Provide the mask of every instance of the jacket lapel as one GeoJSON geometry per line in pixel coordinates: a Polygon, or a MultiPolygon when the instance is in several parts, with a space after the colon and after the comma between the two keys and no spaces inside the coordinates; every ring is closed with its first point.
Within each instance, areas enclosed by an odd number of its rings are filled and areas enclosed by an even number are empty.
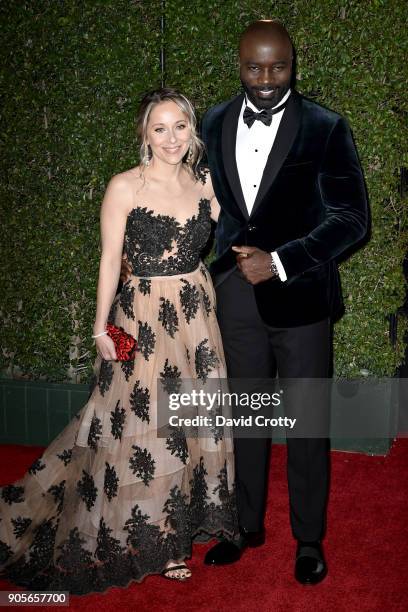
{"type": "Polygon", "coordinates": [[[277,133],[274,143],[267,160],[258,192],[252,209],[251,216],[252,216],[262,201],[269,190],[287,156],[292,146],[299,128],[301,116],[301,101],[300,97],[296,92],[292,92],[290,96],[277,133]]]}
{"type": "Polygon", "coordinates": [[[245,218],[249,218],[248,212],[243,194],[238,172],[235,152],[238,120],[244,97],[243,94],[235,98],[228,108],[224,117],[222,129],[222,156],[227,177],[236,201],[245,218]]]}

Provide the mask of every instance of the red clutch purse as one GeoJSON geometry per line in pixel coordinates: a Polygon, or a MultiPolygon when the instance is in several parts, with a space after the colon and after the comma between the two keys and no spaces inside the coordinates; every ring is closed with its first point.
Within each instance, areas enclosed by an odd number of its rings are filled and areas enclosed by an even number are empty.
{"type": "Polygon", "coordinates": [[[106,327],[109,337],[113,340],[115,347],[117,358],[120,361],[130,361],[134,360],[136,351],[138,350],[137,342],[133,336],[125,332],[123,328],[108,323],[106,327]]]}

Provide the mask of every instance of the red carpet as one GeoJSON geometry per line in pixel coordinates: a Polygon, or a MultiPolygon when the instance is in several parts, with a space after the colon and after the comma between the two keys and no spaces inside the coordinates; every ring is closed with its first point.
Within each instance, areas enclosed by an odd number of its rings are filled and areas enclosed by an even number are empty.
{"type": "MultiPolygon", "coordinates": [[[[408,609],[408,440],[398,440],[388,457],[374,457],[336,452],[332,452],[332,480],[325,550],[330,573],[323,583],[315,587],[302,587],[293,580],[293,560],[295,545],[289,529],[287,493],[285,474],[285,446],[274,446],[273,453],[267,519],[267,542],[265,546],[246,552],[238,564],[221,568],[205,567],[202,562],[204,554],[210,545],[197,545],[190,565],[194,576],[186,583],[172,583],[157,576],[148,577],[142,584],[134,584],[127,589],[113,588],[105,594],[71,598],[70,610],[85,610],[102,612],[108,610],[147,612],[215,611],[276,612],[394,612],[408,609]]],[[[16,446],[2,446],[0,450],[0,482],[4,484],[17,480],[40,453],[40,448],[16,446]]],[[[8,584],[0,581],[0,589],[4,590],[13,588],[8,584]]]]}

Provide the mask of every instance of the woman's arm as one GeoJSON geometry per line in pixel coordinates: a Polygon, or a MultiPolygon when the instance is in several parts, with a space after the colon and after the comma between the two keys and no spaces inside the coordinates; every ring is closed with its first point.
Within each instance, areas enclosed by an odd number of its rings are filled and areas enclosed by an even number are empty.
{"type": "Polygon", "coordinates": [[[205,174],[205,185],[204,189],[205,191],[205,196],[210,200],[211,214],[211,218],[214,222],[218,221],[220,210],[220,206],[216,197],[214,191],[212,184],[211,175],[208,169],[205,174]]]}
{"type": "Polygon", "coordinates": [[[217,223],[218,219],[220,211],[220,206],[217,199],[216,200],[215,194],[211,200],[210,199],[211,213],[211,219],[217,223]]]}
{"type": "MultiPolygon", "coordinates": [[[[101,208],[101,254],[97,295],[97,303],[94,327],[94,335],[104,332],[112,303],[115,297],[120,272],[124,237],[127,215],[132,205],[132,193],[131,186],[128,180],[119,174],[111,180],[106,191],[101,208]]],[[[116,355],[113,342],[106,334],[96,339],[97,349],[104,359],[116,359],[116,355]]]]}

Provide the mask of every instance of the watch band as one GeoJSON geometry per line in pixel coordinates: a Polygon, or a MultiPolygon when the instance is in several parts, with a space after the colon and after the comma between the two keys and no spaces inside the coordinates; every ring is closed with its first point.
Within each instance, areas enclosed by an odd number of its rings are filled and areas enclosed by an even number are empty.
{"type": "Polygon", "coordinates": [[[273,278],[279,278],[279,273],[273,257],[271,252],[271,258],[270,271],[272,272],[273,276],[273,278]]]}

